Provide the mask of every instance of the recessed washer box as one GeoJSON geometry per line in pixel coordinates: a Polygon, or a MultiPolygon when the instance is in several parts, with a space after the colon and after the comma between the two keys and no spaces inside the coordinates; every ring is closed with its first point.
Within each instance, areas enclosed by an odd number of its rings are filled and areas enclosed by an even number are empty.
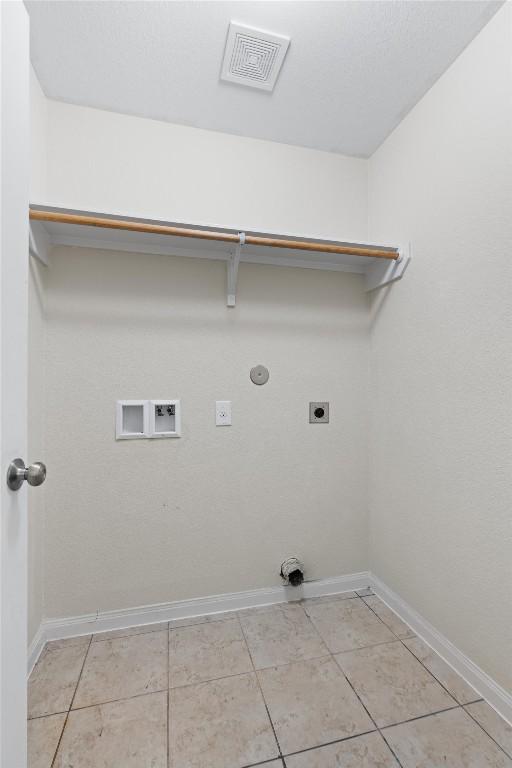
{"type": "Polygon", "coordinates": [[[149,403],[149,436],[153,438],[172,438],[181,436],[181,409],[180,400],[151,400],[149,403]]]}
{"type": "Polygon", "coordinates": [[[117,402],[116,409],[116,439],[130,439],[145,438],[149,437],[149,415],[148,402],[144,400],[122,400],[117,402]]]}

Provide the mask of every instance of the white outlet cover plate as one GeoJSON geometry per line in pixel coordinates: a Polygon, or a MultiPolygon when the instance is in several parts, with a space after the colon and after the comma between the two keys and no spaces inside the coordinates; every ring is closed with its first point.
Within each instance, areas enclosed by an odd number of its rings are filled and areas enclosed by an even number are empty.
{"type": "Polygon", "coordinates": [[[215,410],[216,426],[229,426],[232,424],[231,409],[231,401],[216,401],[215,410]]]}

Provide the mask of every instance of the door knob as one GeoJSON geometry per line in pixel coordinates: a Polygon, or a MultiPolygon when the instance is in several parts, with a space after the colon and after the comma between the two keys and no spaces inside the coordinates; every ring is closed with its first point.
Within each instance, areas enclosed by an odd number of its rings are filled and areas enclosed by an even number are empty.
{"type": "Polygon", "coordinates": [[[39,486],[45,481],[46,475],[46,466],[41,462],[35,462],[27,467],[22,459],[16,458],[9,465],[7,473],[7,484],[10,489],[14,491],[19,490],[25,480],[32,486],[39,486]]]}

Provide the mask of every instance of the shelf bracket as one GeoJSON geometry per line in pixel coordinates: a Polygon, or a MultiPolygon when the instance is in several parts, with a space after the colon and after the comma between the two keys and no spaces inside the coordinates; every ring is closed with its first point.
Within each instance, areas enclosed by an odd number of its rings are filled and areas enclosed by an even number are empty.
{"type": "Polygon", "coordinates": [[[50,237],[43,224],[37,221],[30,221],[29,228],[29,254],[38,260],[43,265],[48,267],[49,263],[49,254],[51,246],[51,242],[50,237]]]}
{"type": "Polygon", "coordinates": [[[398,259],[391,261],[380,259],[376,259],[376,263],[371,265],[366,271],[365,281],[366,285],[366,291],[369,292],[387,285],[402,278],[411,260],[410,247],[410,243],[407,246],[398,248],[399,254],[398,259]]]}
{"type": "Polygon", "coordinates": [[[238,273],[242,247],[245,243],[245,232],[238,232],[239,241],[236,245],[234,253],[229,256],[227,263],[227,307],[235,307],[236,303],[236,296],[238,273]]]}

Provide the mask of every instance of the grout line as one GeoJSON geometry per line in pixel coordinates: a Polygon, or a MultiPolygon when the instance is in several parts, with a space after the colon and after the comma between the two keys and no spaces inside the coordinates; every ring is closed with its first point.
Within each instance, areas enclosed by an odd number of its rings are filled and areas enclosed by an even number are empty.
{"type": "Polygon", "coordinates": [[[275,664],[259,668],[255,667],[255,671],[260,672],[265,671],[271,669],[279,669],[290,666],[303,664],[310,661],[319,660],[327,658],[331,656],[331,652],[326,648],[326,652],[319,656],[310,657],[287,662],[283,664],[275,664]]]}
{"type": "Polygon", "coordinates": [[[385,745],[389,750],[393,756],[398,766],[402,767],[403,768],[402,764],[398,757],[398,756],[395,751],[390,744],[389,744],[381,730],[379,728],[378,733],[379,735],[383,741],[385,745]]]}
{"type": "MultiPolygon", "coordinates": [[[[52,712],[48,714],[40,715],[38,715],[34,717],[27,717],[27,723],[32,721],[35,720],[43,719],[48,717],[52,717],[55,715],[63,714],[67,714],[68,710],[64,710],[62,711],[52,712]]],[[[470,702],[473,703],[475,702],[470,702]]]]}
{"type": "MultiPolygon", "coordinates": [[[[471,704],[486,700],[481,697],[461,705],[448,689],[407,646],[406,642],[418,636],[401,638],[391,628],[361,596],[357,595],[343,600],[359,598],[366,606],[392,634],[394,639],[355,649],[339,652],[328,649],[324,639],[309,615],[304,604],[316,598],[310,598],[295,603],[301,606],[304,616],[327,650],[327,654],[309,659],[301,659],[281,664],[256,669],[254,661],[242,623],[239,610],[229,619],[237,618],[252,666],[252,672],[255,676],[280,755],[264,761],[248,765],[243,768],[254,768],[267,765],[275,761],[281,761],[283,768],[286,768],[285,757],[293,756],[366,735],[370,733],[378,732],[395,759],[398,766],[403,767],[395,752],[385,737],[384,731],[396,726],[413,722],[457,709],[462,709],[479,727],[486,735],[508,758],[512,756],[486,730],[479,722],[465,707],[471,704]],[[318,660],[325,658],[331,658],[351,689],[373,724],[375,729],[311,747],[284,755],[280,745],[258,675],[259,671],[318,660]],[[455,705],[384,726],[379,727],[353,685],[334,656],[392,643],[399,641],[413,657],[454,701],[455,705]]],[[[158,693],[167,693],[167,768],[170,768],[170,695],[171,691],[170,656],[170,639],[171,621],[157,623],[163,626],[143,632],[98,640],[93,632],[90,636],[80,671],[68,709],[63,712],[54,712],[29,719],[32,720],[59,714],[65,714],[65,719],[51,763],[51,768],[55,767],[55,762],[71,712],[158,693]],[[119,699],[104,701],[73,709],[73,706],[92,643],[129,637],[150,634],[154,632],[165,631],[164,625],[167,625],[167,689],[161,689],[119,699]]],[[[240,673],[175,687],[176,689],[189,687],[227,678],[241,676],[250,672],[240,673]]],[[[205,624],[220,622],[224,619],[219,619],[215,622],[201,622],[174,628],[175,630],[205,624]]],[[[246,615],[253,609],[245,609],[241,614],[246,615]]],[[[43,649],[51,652],[62,649],[43,649]]],[[[374,594],[363,597],[379,597],[374,594]]]]}
{"type": "MultiPolygon", "coordinates": [[[[411,640],[418,639],[423,642],[422,638],[415,634],[411,637],[402,638],[397,635],[396,636],[402,644],[431,676],[445,691],[459,706],[465,706],[464,702],[459,702],[455,695],[450,691],[446,685],[439,680],[436,676],[412,650],[407,646],[406,642],[411,640]]],[[[370,605],[369,605],[363,600],[367,606],[377,617],[383,623],[387,626],[389,630],[395,634],[391,628],[384,621],[373,609],[370,605]]],[[[434,649],[431,649],[435,656],[439,657],[439,659],[445,663],[444,661],[434,649]]],[[[452,670],[459,678],[461,676],[454,670],[452,670]]],[[[481,698],[474,700],[477,701],[484,700],[481,698]]],[[[475,702],[467,702],[467,704],[475,702]]],[[[460,679],[464,682],[463,678],[460,679]]],[[[465,684],[469,685],[468,683],[465,684]]]]}
{"type": "Polygon", "coordinates": [[[337,662],[332,653],[331,655],[332,659],[354,693],[358,700],[361,705],[366,712],[369,718],[373,724],[377,732],[381,735],[395,759],[399,767],[403,768],[402,764],[395,752],[385,739],[380,729],[375,720],[366,706],[362,700],[359,694],[346,674],[339,664],[337,662]]]}
{"type": "MultiPolygon", "coordinates": [[[[448,688],[445,684],[440,681],[436,676],[412,650],[407,646],[406,641],[409,640],[419,639],[422,643],[424,641],[415,634],[411,637],[402,638],[397,635],[393,631],[373,609],[373,608],[364,601],[367,606],[388,628],[393,633],[406,649],[421,665],[431,676],[445,691],[450,697],[450,698],[460,706],[464,706],[463,705],[448,688]]],[[[441,659],[445,663],[441,658],[437,652],[431,649],[433,653],[441,659]]],[[[457,673],[453,670],[456,675],[460,677],[457,673]]]]}
{"type": "Polygon", "coordinates": [[[69,647],[86,647],[89,645],[92,635],[90,634],[88,635],[79,637],[88,637],[87,642],[77,643],[70,643],[65,645],[61,647],[48,647],[49,643],[53,642],[55,641],[47,641],[42,648],[41,653],[36,664],[48,653],[54,653],[65,649],[69,647]]]}
{"type": "Polygon", "coordinates": [[[382,618],[378,615],[374,609],[363,600],[365,604],[374,614],[397,638],[397,639],[402,645],[413,657],[443,689],[456,704],[461,705],[454,695],[450,691],[434,674],[414,653],[406,644],[405,640],[410,640],[419,639],[423,642],[415,633],[412,637],[402,638],[397,635],[382,618]]]}
{"type": "Polygon", "coordinates": [[[372,715],[362,700],[359,694],[348,677],[345,673],[341,666],[337,661],[333,654],[331,654],[331,657],[352,690],[373,724],[375,728],[386,742],[388,747],[395,759],[399,767],[403,768],[402,764],[399,759],[395,752],[387,742],[381,732],[381,731],[372,715]]]}
{"type": "MultiPolygon", "coordinates": [[[[377,726],[371,715],[348,679],[347,681],[375,726],[372,730],[366,731],[342,738],[312,746],[304,749],[282,754],[283,759],[289,757],[309,752],[339,743],[343,743],[352,740],[374,733],[379,733],[394,756],[397,760],[398,764],[402,765],[396,756],[393,749],[389,745],[382,732],[384,730],[388,730],[397,726],[406,724],[431,717],[448,712],[464,708],[458,704],[454,706],[411,718],[384,726],[377,726]]],[[[261,763],[250,764],[243,768],[253,768],[271,762],[277,758],[261,763]]],[[[507,754],[503,748],[500,749],[507,754]]],[[[343,676],[346,677],[343,672],[343,676]]]]}
{"type": "MultiPolygon", "coordinates": [[[[307,621],[311,627],[318,637],[323,646],[325,647],[329,655],[332,655],[332,653],[326,642],[319,631],[315,624],[305,609],[304,605],[301,605],[302,610],[305,617],[307,621]]],[[[355,599],[353,598],[345,598],[348,599],[355,599]]]]}
{"type": "MultiPolygon", "coordinates": [[[[297,601],[293,601],[297,604],[301,605],[302,607],[306,604],[313,601],[321,601],[320,605],[321,604],[337,600],[335,601],[343,602],[347,600],[352,600],[361,597],[356,593],[347,597],[340,597],[340,595],[345,593],[331,593],[333,594],[318,595],[320,596],[303,598],[297,601]]],[[[281,603],[276,605],[282,605],[281,603]]]]}
{"type": "Polygon", "coordinates": [[[255,677],[267,714],[278,749],[278,757],[282,759],[283,755],[282,751],[275,729],[274,725],[264,694],[257,672],[247,639],[240,617],[238,617],[239,624],[253,668],[253,673],[255,677]]]}
{"type": "Polygon", "coordinates": [[[265,761],[256,763],[246,764],[240,768],[258,768],[261,766],[266,766],[270,765],[275,762],[280,763],[286,768],[283,756],[278,756],[280,757],[275,757],[265,761]]]}
{"type": "Polygon", "coordinates": [[[180,690],[191,687],[202,685],[206,685],[210,683],[217,682],[221,680],[228,679],[245,675],[251,674],[255,669],[248,669],[248,670],[227,675],[223,675],[222,677],[211,678],[181,685],[172,686],[170,689],[172,691],[176,690],[180,690]]]}
{"type": "MultiPolygon", "coordinates": [[[[229,611],[225,613],[233,613],[233,615],[227,616],[224,618],[213,619],[206,621],[196,621],[193,623],[177,626],[172,626],[173,620],[169,621],[169,631],[177,631],[189,629],[193,627],[202,626],[209,626],[213,624],[221,623],[233,620],[238,619],[237,612],[229,611]]],[[[182,619],[178,619],[174,621],[183,621],[182,619]]],[[[200,616],[195,618],[201,618],[200,616]]]]}
{"type": "MultiPolygon", "coordinates": [[[[465,707],[477,702],[486,701],[481,697],[472,701],[464,703],[459,702],[455,696],[414,653],[406,644],[405,640],[411,640],[417,638],[422,642],[425,642],[415,633],[413,637],[403,638],[399,637],[373,609],[360,595],[360,597],[365,604],[388,628],[398,639],[402,644],[413,656],[432,677],[456,703],[459,708],[462,708],[498,747],[506,756],[512,759],[512,753],[509,754],[499,742],[494,739],[471,713],[466,710],[465,707]]],[[[434,713],[429,713],[433,715],[446,711],[450,711],[456,707],[451,707],[434,713]]],[[[416,719],[430,716],[429,714],[403,722],[411,722],[416,719]]],[[[445,663],[444,661],[434,649],[430,650],[445,663]]],[[[461,676],[454,670],[452,671],[465,682],[461,676]]],[[[373,594],[379,599],[378,595],[373,594]]],[[[388,728],[393,726],[384,726],[388,728]]]]}
{"type": "MultiPolygon", "coordinates": [[[[465,707],[471,704],[477,702],[470,702],[466,705],[463,705],[462,707],[464,711],[483,731],[500,749],[506,756],[512,759],[512,754],[507,751],[483,726],[465,707]]],[[[479,701],[485,701],[483,698],[479,701]]],[[[502,720],[501,716],[497,715],[502,720]]]]}
{"type": "Polygon", "coordinates": [[[331,651],[332,655],[343,655],[360,651],[379,647],[385,645],[393,644],[399,642],[398,638],[394,637],[390,640],[382,641],[377,643],[373,643],[369,645],[366,645],[341,651],[331,651]]]}
{"type": "MultiPolygon", "coordinates": [[[[411,630],[412,635],[408,637],[402,638],[392,629],[372,607],[372,606],[367,603],[364,597],[360,597],[362,601],[371,612],[378,618],[397,639],[403,642],[403,639],[412,639],[418,636],[411,630]]],[[[377,595],[370,595],[365,597],[376,597],[380,600],[377,595]]],[[[395,614],[400,621],[402,621],[398,615],[395,614]]]]}
{"type": "Polygon", "coordinates": [[[150,696],[156,694],[166,693],[169,689],[165,688],[152,691],[147,691],[143,693],[135,694],[131,696],[110,700],[99,701],[92,704],[89,704],[72,709],[70,712],[77,712],[95,707],[100,707],[105,705],[127,701],[137,698],[141,698],[145,696],[150,696]]]}
{"type": "Polygon", "coordinates": [[[283,757],[287,758],[310,752],[340,743],[349,741],[354,740],[360,737],[376,733],[375,729],[370,730],[333,740],[299,750],[287,753],[283,757]]]}
{"type": "MultiPolygon", "coordinates": [[[[328,648],[330,654],[339,653],[347,653],[366,648],[372,648],[378,646],[395,642],[400,639],[388,626],[364,601],[360,596],[357,596],[370,611],[379,619],[393,636],[392,640],[386,640],[355,648],[343,651],[333,651],[328,648]]],[[[328,647],[326,642],[320,633],[312,619],[304,608],[303,610],[325,645],[328,647]]]]}
{"type": "Polygon", "coordinates": [[[386,730],[392,728],[396,726],[407,724],[413,722],[433,716],[458,709],[462,709],[461,705],[455,703],[455,705],[421,715],[410,718],[394,723],[389,724],[384,726],[381,726],[380,730],[386,730]]]}
{"type": "Polygon", "coordinates": [[[380,729],[379,731],[378,731],[385,744],[392,754],[396,761],[398,765],[402,768],[403,768],[403,766],[397,755],[395,751],[391,745],[385,737],[385,736],[380,729]]]}
{"type": "Polygon", "coordinates": [[[403,640],[401,640],[402,644],[410,654],[412,654],[413,658],[421,664],[421,665],[431,676],[444,690],[450,697],[452,699],[460,706],[463,706],[450,691],[434,674],[423,662],[422,660],[417,657],[414,653],[406,644],[403,640]]]}
{"type": "Polygon", "coordinates": [[[75,698],[82,675],[88,655],[92,642],[92,634],[88,643],[75,688],[72,696],[61,732],[50,766],[50,768],[53,768],[63,737],[68,721],[70,712],[75,698]]]}
{"type": "MultiPolygon", "coordinates": [[[[106,630],[102,632],[92,634],[92,643],[105,642],[123,639],[130,637],[136,637],[163,631],[168,631],[168,626],[156,629],[150,629],[144,632],[131,632],[129,628],[126,635],[116,635],[112,637],[101,637],[102,634],[107,634],[110,632],[123,632],[126,630],[106,630]]],[[[162,622],[163,625],[168,625],[169,622],[162,622]]]]}
{"type": "MultiPolygon", "coordinates": [[[[363,708],[367,713],[370,720],[373,724],[376,730],[380,733],[380,732],[375,721],[361,699],[359,695],[348,678],[345,674],[341,667],[337,662],[332,651],[329,648],[329,655],[335,666],[346,680],[352,690],[363,708]]],[[[303,609],[306,616],[312,626],[326,647],[328,647],[323,637],[313,621],[305,609],[303,609]]],[[[388,745],[388,746],[400,768],[404,768],[403,767],[395,753],[388,745]]],[[[379,643],[377,645],[386,644],[384,643],[379,643]]],[[[356,597],[360,598],[356,592],[356,597]]],[[[347,598],[351,600],[355,598],[347,598]]],[[[393,640],[388,642],[394,642],[393,640]]],[[[357,735],[363,735],[362,733],[357,735]]]]}
{"type": "MultiPolygon", "coordinates": [[[[357,692],[354,688],[351,683],[346,676],[340,666],[336,661],[333,653],[326,644],[324,639],[309,615],[302,604],[301,605],[305,617],[310,625],[321,641],[328,650],[328,654],[320,657],[316,657],[312,659],[294,661],[284,665],[273,665],[267,669],[286,666],[291,666],[295,664],[302,664],[302,663],[320,659],[323,658],[330,658],[334,663],[337,669],[340,673],[346,680],[352,690],[359,701],[361,705],[366,712],[371,722],[373,723],[375,730],[367,731],[357,735],[353,736],[346,737],[342,739],[336,740],[332,742],[328,742],[328,744],[333,744],[370,733],[372,733],[376,731],[380,733],[380,731],[373,718],[364,704],[361,700],[357,692]]],[[[322,746],[326,746],[327,744],[323,744],[319,745],[296,752],[286,754],[286,757],[304,752],[310,751],[314,749],[317,749],[322,746]]],[[[279,745],[280,755],[283,761],[284,766],[286,767],[283,754],[275,733],[274,726],[273,722],[267,707],[267,712],[275,735],[279,745]]],[[[399,767],[404,768],[393,750],[388,746],[399,767]]],[[[387,642],[397,642],[394,638],[393,640],[387,642]]],[[[380,643],[374,645],[382,645],[387,643],[380,643]]],[[[255,668],[256,673],[264,670],[256,670],[255,668]]],[[[344,598],[347,600],[356,598],[344,598]]],[[[251,653],[251,661],[253,661],[251,653]]],[[[247,638],[246,640],[247,645],[248,647],[247,638]]],[[[262,691],[263,698],[265,699],[262,691]]],[[[379,620],[382,621],[380,618],[379,616],[379,620]]],[[[242,631],[243,633],[243,626],[242,631]]],[[[245,638],[245,632],[244,635],[245,638]]],[[[265,704],[266,707],[266,701],[265,704]]]]}

